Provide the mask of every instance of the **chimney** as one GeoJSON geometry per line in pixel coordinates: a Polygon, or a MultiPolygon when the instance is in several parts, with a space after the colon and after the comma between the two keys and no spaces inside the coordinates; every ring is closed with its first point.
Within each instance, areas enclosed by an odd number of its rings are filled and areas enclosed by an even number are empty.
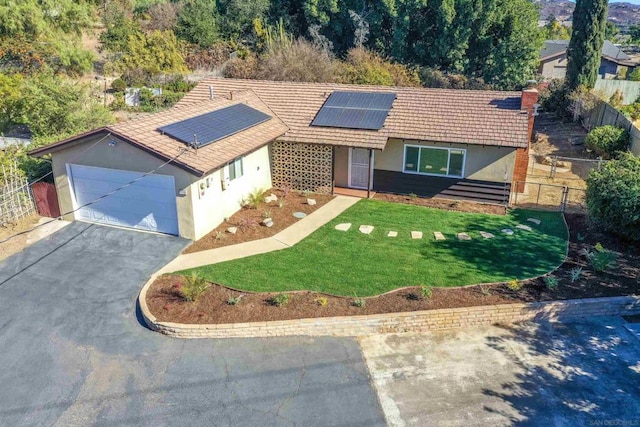
{"type": "Polygon", "coordinates": [[[522,91],[521,100],[521,110],[526,112],[528,119],[527,148],[518,148],[516,151],[513,180],[515,185],[515,191],[520,193],[525,191],[525,184],[529,161],[529,146],[532,139],[534,122],[537,111],[538,91],[532,84],[528,84],[528,87],[522,91]]]}
{"type": "Polygon", "coordinates": [[[210,100],[213,100],[214,98],[214,91],[213,86],[209,85],[209,92],[210,100]]]}

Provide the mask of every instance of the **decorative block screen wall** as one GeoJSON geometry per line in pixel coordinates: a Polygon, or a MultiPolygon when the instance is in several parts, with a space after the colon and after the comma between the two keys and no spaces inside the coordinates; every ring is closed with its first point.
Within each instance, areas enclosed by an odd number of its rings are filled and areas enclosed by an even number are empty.
{"type": "Polygon", "coordinates": [[[323,145],[282,142],[272,143],[271,162],[272,181],[275,188],[288,187],[295,190],[329,194],[332,190],[332,147],[323,145]]]}

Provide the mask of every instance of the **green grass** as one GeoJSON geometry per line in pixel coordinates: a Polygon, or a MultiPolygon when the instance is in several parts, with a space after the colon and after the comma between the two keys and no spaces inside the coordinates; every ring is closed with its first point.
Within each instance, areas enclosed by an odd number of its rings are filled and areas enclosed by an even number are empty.
{"type": "Polygon", "coordinates": [[[346,296],[372,296],[402,287],[420,285],[446,287],[529,278],[547,273],[564,261],[568,232],[560,213],[523,210],[514,210],[505,216],[452,212],[373,200],[362,200],[292,248],[179,272],[186,275],[194,272],[211,281],[246,291],[275,292],[298,290],[311,290],[346,296]],[[334,230],[335,224],[351,221],[352,227],[347,233],[334,230]],[[371,235],[364,235],[357,230],[363,224],[376,226],[371,235]],[[472,241],[458,241],[454,234],[465,231],[472,237],[472,241]],[[433,238],[433,231],[442,231],[448,240],[436,242],[433,238]],[[409,235],[412,230],[423,231],[423,240],[412,240],[409,235]],[[518,223],[531,225],[534,231],[530,232],[514,229],[518,223]],[[492,232],[497,237],[483,240],[478,231],[492,232]],[[542,220],[542,224],[537,226],[526,221],[530,216],[542,220]],[[504,228],[512,228],[516,232],[512,237],[499,232],[504,228]],[[396,238],[385,237],[389,230],[399,231],[396,238]]]}

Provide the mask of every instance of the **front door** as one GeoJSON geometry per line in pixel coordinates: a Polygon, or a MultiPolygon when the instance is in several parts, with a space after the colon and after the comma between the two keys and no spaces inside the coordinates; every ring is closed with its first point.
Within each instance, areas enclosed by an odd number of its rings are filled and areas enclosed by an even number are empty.
{"type": "Polygon", "coordinates": [[[369,149],[354,148],[350,148],[350,163],[349,186],[354,188],[367,189],[369,181],[370,168],[369,165],[369,149]]]}

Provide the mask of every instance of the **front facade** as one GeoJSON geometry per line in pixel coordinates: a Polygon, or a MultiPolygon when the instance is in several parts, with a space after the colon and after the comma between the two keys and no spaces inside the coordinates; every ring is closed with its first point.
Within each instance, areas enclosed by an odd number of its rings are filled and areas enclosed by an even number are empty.
{"type": "MultiPolygon", "coordinates": [[[[359,190],[410,194],[504,204],[525,179],[537,91],[511,92],[482,92],[254,81],[211,79],[201,83],[171,110],[101,129],[32,151],[33,156],[51,155],[60,208],[67,218],[172,234],[195,240],[201,238],[242,207],[249,193],[273,187],[332,194],[342,188],[359,190]],[[354,99],[382,94],[392,101],[387,110],[340,107],[344,117],[364,112],[379,121],[378,125],[357,125],[328,122],[316,125],[321,110],[331,103],[331,95],[337,92],[354,99]],[[172,133],[175,127],[199,125],[194,120],[214,119],[225,111],[238,108],[240,103],[262,118],[241,128],[231,130],[211,142],[201,143],[206,136],[202,130],[172,133]]],[[[244,119],[227,115],[224,120],[231,122],[244,119]]]]}

